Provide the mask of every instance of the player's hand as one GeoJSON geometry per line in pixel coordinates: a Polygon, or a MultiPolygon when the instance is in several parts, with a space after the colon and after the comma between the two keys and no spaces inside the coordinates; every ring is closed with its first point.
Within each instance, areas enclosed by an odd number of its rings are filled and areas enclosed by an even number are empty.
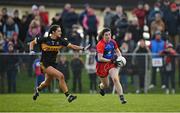
{"type": "Polygon", "coordinates": [[[117,57],[118,56],[114,56],[111,60],[111,62],[117,66],[118,64],[117,63],[117,59],[116,61],[117,57]]]}
{"type": "Polygon", "coordinates": [[[28,53],[31,55],[35,54],[36,53],[32,50],[28,53]]]}
{"type": "Polygon", "coordinates": [[[126,61],[125,57],[121,56],[119,56],[116,60],[116,61],[118,65],[116,66],[120,67],[124,67],[125,66],[127,61],[126,61]]]}
{"type": "Polygon", "coordinates": [[[90,48],[91,45],[89,43],[85,48],[84,46],[82,50],[85,51],[90,48]]]}

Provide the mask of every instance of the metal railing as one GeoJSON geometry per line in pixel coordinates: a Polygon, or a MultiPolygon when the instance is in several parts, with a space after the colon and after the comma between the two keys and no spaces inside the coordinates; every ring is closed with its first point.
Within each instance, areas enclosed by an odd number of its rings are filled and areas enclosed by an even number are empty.
{"type": "MultiPolygon", "coordinates": [[[[9,59],[10,60],[13,60],[11,59],[12,57],[10,56],[17,56],[19,61],[17,63],[18,68],[17,68],[19,73],[22,73],[23,70],[20,68],[32,68],[32,65],[35,59],[41,55],[42,54],[38,53],[31,55],[28,53],[15,53],[11,54],[7,53],[0,53],[0,76],[0,83],[3,83],[2,73],[7,73],[7,68],[9,67],[6,67],[7,65],[10,66],[15,64],[6,64],[9,59]],[[22,64],[26,64],[27,67],[23,67],[24,65],[22,64]]],[[[134,57],[140,57],[144,56],[145,58],[145,68],[144,87],[144,93],[148,93],[149,89],[149,86],[151,82],[151,75],[152,60],[152,56],[159,55],[157,54],[137,54],[130,53],[122,55],[128,58],[128,59],[127,64],[128,65],[135,65],[133,59],[134,61],[134,57]],[[131,57],[129,58],[127,57],[131,57]]],[[[71,57],[75,54],[73,52],[69,53],[61,53],[57,55],[66,56],[68,61],[69,61],[73,58],[71,57]]],[[[179,61],[180,57],[180,55],[176,55],[175,60],[175,67],[177,71],[179,71],[179,67],[178,66],[177,61],[179,61]]],[[[83,60],[85,64],[85,62],[87,53],[79,53],[80,56],[83,60]]],[[[26,73],[34,73],[32,69],[27,69],[24,71],[30,71],[26,73]]],[[[56,90],[58,86],[54,85],[57,83],[54,83],[53,87],[53,91],[55,88],[56,90]]],[[[86,80],[87,83],[82,83],[86,85],[88,86],[86,88],[89,88],[88,83],[86,80]]],[[[88,75],[87,72],[87,71],[84,71],[84,72],[85,75],[82,76],[88,75]]],[[[7,63],[15,63],[12,61],[10,62],[7,63]]],[[[134,69],[135,71],[137,67],[134,67],[134,69]]],[[[86,89],[83,91],[87,92],[87,90],[86,89]]],[[[59,60],[59,57],[56,59],[59,60]]],[[[71,68],[68,69],[71,71],[71,68]]],[[[85,78],[88,79],[88,77],[85,78]]],[[[94,54],[96,53],[91,53],[94,54]]],[[[6,79],[5,81],[7,81],[6,79]]],[[[178,85],[177,83],[176,85],[178,85]]],[[[176,75],[177,77],[177,74],[176,75]]]]}

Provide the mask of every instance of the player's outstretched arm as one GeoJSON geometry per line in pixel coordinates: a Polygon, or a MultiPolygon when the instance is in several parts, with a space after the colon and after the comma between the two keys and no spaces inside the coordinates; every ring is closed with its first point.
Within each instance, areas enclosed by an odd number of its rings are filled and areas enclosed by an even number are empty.
{"type": "Polygon", "coordinates": [[[66,47],[76,50],[81,50],[86,51],[90,46],[90,44],[85,47],[79,46],[72,44],[70,44],[66,47]]]}

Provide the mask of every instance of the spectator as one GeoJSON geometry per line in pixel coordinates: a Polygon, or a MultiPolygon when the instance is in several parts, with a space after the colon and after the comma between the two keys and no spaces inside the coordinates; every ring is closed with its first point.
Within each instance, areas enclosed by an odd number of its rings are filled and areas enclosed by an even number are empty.
{"type": "Polygon", "coordinates": [[[13,12],[13,16],[14,22],[18,25],[18,29],[20,27],[21,21],[19,17],[19,10],[17,9],[16,8],[13,12]]]}
{"type": "MultiPolygon", "coordinates": [[[[168,0],[163,0],[160,8],[163,14],[163,19],[165,23],[166,25],[167,23],[167,22],[170,17],[169,18],[170,14],[170,1],[168,0]]],[[[166,30],[167,30],[167,29],[166,28],[166,30]]]]}
{"type": "MultiPolygon", "coordinates": [[[[36,16],[35,19],[33,19],[29,26],[28,33],[26,38],[26,42],[28,43],[34,39],[36,37],[40,37],[42,35],[41,31],[41,27],[40,20],[39,16],[36,16]]],[[[37,52],[41,51],[39,49],[39,45],[36,45],[35,47],[35,51],[37,52]]]]}
{"type": "Polygon", "coordinates": [[[161,88],[164,89],[165,87],[165,82],[163,68],[163,60],[162,60],[163,58],[161,56],[157,55],[156,54],[158,54],[162,51],[165,50],[166,46],[166,43],[163,39],[162,41],[162,36],[160,31],[156,31],[155,34],[155,39],[153,39],[151,40],[150,49],[152,53],[153,54],[154,54],[156,55],[153,55],[152,56],[152,74],[151,85],[149,87],[150,89],[155,87],[156,85],[156,75],[157,69],[160,69],[161,83],[161,88]]]}
{"type": "MultiPolygon", "coordinates": [[[[116,5],[116,10],[115,14],[112,19],[111,26],[112,35],[117,35],[118,34],[117,27],[118,26],[116,26],[118,21],[123,19],[122,18],[122,17],[127,18],[127,15],[124,11],[122,6],[118,5],[117,7],[116,5]]],[[[121,38],[122,38],[122,37],[121,36],[121,38]]]]}
{"type": "Polygon", "coordinates": [[[78,22],[78,15],[75,11],[74,8],[71,7],[71,4],[67,3],[66,5],[65,3],[64,9],[61,16],[62,18],[62,23],[65,30],[65,36],[71,31],[72,27],[72,25],[79,23],[78,22]]]}
{"type": "Polygon", "coordinates": [[[133,14],[136,16],[137,16],[139,25],[142,30],[144,25],[145,20],[146,12],[143,6],[143,4],[144,3],[140,2],[138,3],[138,7],[133,10],[132,13],[133,14]]]}
{"type": "Polygon", "coordinates": [[[39,10],[38,6],[34,4],[35,5],[32,5],[31,11],[27,16],[27,22],[28,26],[29,26],[32,20],[37,16],[39,16],[39,10]]]}
{"type": "Polygon", "coordinates": [[[83,10],[84,11],[80,13],[79,18],[79,22],[82,27],[83,27],[83,20],[86,15],[87,15],[89,8],[92,8],[88,5],[90,4],[85,4],[84,7],[85,5],[85,9],[83,10]]]}
{"type": "Polygon", "coordinates": [[[111,9],[111,8],[107,6],[104,11],[104,27],[110,28],[111,26],[113,16],[114,18],[114,14],[111,9]]]}
{"type": "Polygon", "coordinates": [[[97,16],[96,16],[93,8],[89,8],[87,15],[84,17],[83,22],[83,26],[85,29],[87,33],[87,35],[89,38],[89,44],[91,44],[91,46],[95,46],[96,42],[97,44],[96,36],[97,38],[97,33],[99,24],[99,20],[98,20],[97,16]],[[93,43],[95,40],[95,44],[93,43]]]}
{"type": "Polygon", "coordinates": [[[62,72],[65,78],[66,83],[68,83],[68,81],[70,77],[69,66],[69,62],[66,57],[67,56],[60,56],[60,57],[59,61],[57,65],[57,69],[62,72]]]}
{"type": "Polygon", "coordinates": [[[146,72],[145,74],[146,68],[146,63],[149,63],[147,62],[146,61],[146,57],[148,57],[144,55],[145,54],[150,53],[150,51],[148,47],[146,46],[145,41],[144,39],[140,39],[139,44],[135,49],[133,53],[134,54],[133,57],[133,64],[135,65],[137,72],[139,80],[138,90],[137,88],[136,93],[139,93],[144,92],[144,88],[145,76],[146,72]],[[142,54],[142,55],[139,55],[140,54],[142,54]],[[136,54],[137,54],[138,54],[137,56],[136,54]]]}
{"type": "MultiPolygon", "coordinates": [[[[120,82],[121,82],[123,89],[123,90],[126,94],[128,91],[128,75],[127,71],[129,66],[127,63],[126,66],[122,68],[120,72],[119,72],[121,76],[120,82]]],[[[124,41],[121,45],[120,49],[122,53],[122,55],[124,55],[127,61],[128,61],[128,56],[126,56],[123,54],[127,54],[129,50],[128,44],[125,42],[124,41]]]]}
{"type": "Polygon", "coordinates": [[[128,44],[128,52],[131,53],[134,51],[136,43],[135,45],[135,43],[133,39],[133,36],[131,32],[126,32],[125,35],[124,40],[122,40],[128,44]]]}
{"type": "Polygon", "coordinates": [[[145,18],[145,24],[148,26],[150,26],[150,23],[148,21],[148,16],[150,12],[151,8],[150,10],[150,5],[147,3],[144,4],[144,9],[146,13],[145,18]]]}
{"type": "MultiPolygon", "coordinates": [[[[127,45],[127,51],[125,53],[133,53],[133,52],[135,48],[135,43],[133,39],[132,33],[130,32],[126,32],[125,35],[123,42],[124,43],[128,44],[127,45]]],[[[133,84],[134,80],[133,78],[134,72],[134,67],[131,62],[127,62],[127,63],[124,69],[125,69],[126,76],[129,75],[130,75],[131,80],[131,84],[133,84]]],[[[127,61],[131,61],[132,60],[132,56],[128,55],[126,55],[126,57],[127,61]]],[[[125,52],[121,52],[123,53],[125,52]]]]}
{"type": "Polygon", "coordinates": [[[17,69],[19,60],[18,59],[16,55],[12,55],[14,52],[14,47],[12,42],[9,42],[8,45],[8,50],[9,54],[6,58],[7,72],[7,77],[8,89],[8,93],[16,93],[16,83],[17,71],[18,71],[17,69]]]}
{"type": "Polygon", "coordinates": [[[3,26],[5,22],[4,22],[2,13],[0,11],[0,32],[2,35],[3,31],[3,26]]]}
{"type": "Polygon", "coordinates": [[[2,15],[4,23],[5,21],[6,23],[6,21],[8,18],[8,11],[6,7],[3,7],[1,10],[2,15]]]}
{"type": "Polygon", "coordinates": [[[24,44],[25,42],[25,40],[27,35],[29,24],[28,26],[27,20],[27,16],[25,15],[23,15],[21,20],[19,28],[20,29],[19,32],[20,30],[19,35],[19,40],[21,40],[24,44]]]}
{"type": "Polygon", "coordinates": [[[173,45],[177,46],[178,42],[177,32],[178,24],[178,16],[177,5],[174,3],[173,2],[170,6],[170,11],[171,9],[169,16],[169,17],[166,24],[167,24],[167,30],[169,35],[169,39],[173,45]]]}
{"type": "Polygon", "coordinates": [[[77,31],[79,27],[79,26],[74,24],[72,27],[72,31],[68,34],[70,35],[66,37],[68,37],[68,41],[73,44],[78,45],[80,45],[81,41],[81,37],[79,32],[78,34],[78,31],[77,31]]]}
{"type": "Polygon", "coordinates": [[[19,33],[19,29],[17,23],[15,23],[12,16],[8,16],[7,20],[3,27],[3,32],[6,39],[7,40],[8,40],[12,39],[13,34],[15,31],[18,35],[19,33]]]}
{"type": "MultiPolygon", "coordinates": [[[[38,16],[36,16],[35,19],[32,20],[29,26],[29,28],[28,32],[31,38],[33,38],[36,36],[41,36],[42,32],[41,34],[41,30],[40,17],[38,16]]],[[[32,40],[33,39],[31,39],[31,40],[32,40]]]]}
{"type": "Polygon", "coordinates": [[[62,23],[62,18],[61,13],[56,13],[54,17],[53,16],[51,25],[59,25],[61,28],[62,33],[62,37],[65,37],[65,32],[64,27],[62,23]]]}
{"type": "Polygon", "coordinates": [[[170,43],[168,43],[167,46],[167,48],[159,54],[162,55],[164,55],[164,59],[165,73],[165,80],[166,90],[166,94],[169,94],[169,89],[170,89],[169,85],[169,81],[171,84],[172,94],[175,94],[175,55],[177,54],[175,50],[173,49],[173,45],[170,43]]]}
{"type": "Polygon", "coordinates": [[[68,3],[64,5],[64,8],[61,15],[63,22],[64,25],[64,18],[65,18],[67,13],[69,12],[71,8],[71,4],[68,3]]]}
{"type": "Polygon", "coordinates": [[[84,66],[84,64],[82,60],[80,58],[78,53],[76,52],[75,52],[72,60],[71,61],[71,66],[73,77],[73,92],[76,92],[76,87],[78,83],[78,89],[80,94],[82,91],[82,83],[81,78],[82,70],[84,66]]]}
{"type": "Polygon", "coordinates": [[[80,24],[83,28],[83,36],[84,34],[83,39],[83,46],[86,46],[86,42],[87,38],[86,35],[87,37],[87,32],[83,25],[83,20],[86,15],[87,15],[88,11],[91,7],[90,8],[89,4],[85,4],[85,8],[83,12],[80,13],[79,18],[79,22],[80,24]]]}
{"type": "Polygon", "coordinates": [[[64,25],[66,35],[68,35],[72,29],[72,26],[78,23],[78,14],[76,13],[74,8],[70,8],[66,15],[64,16],[63,21],[63,27],[64,25]]]}
{"type": "Polygon", "coordinates": [[[39,6],[39,14],[41,22],[41,28],[42,30],[41,31],[43,35],[48,28],[49,24],[49,14],[46,10],[44,5],[40,5],[42,6],[39,6]]]}
{"type": "Polygon", "coordinates": [[[90,49],[87,55],[86,56],[86,60],[85,65],[89,76],[90,82],[90,91],[91,95],[92,93],[96,93],[97,82],[96,78],[97,80],[96,73],[96,66],[95,55],[96,49],[94,48],[90,48],[90,49]]]}
{"type": "Polygon", "coordinates": [[[159,13],[163,19],[163,13],[160,9],[160,2],[159,4],[158,2],[154,4],[154,7],[150,12],[147,19],[150,26],[151,24],[151,22],[155,20],[155,17],[156,13],[159,13]]]}
{"type": "Polygon", "coordinates": [[[18,52],[16,53],[20,52],[24,52],[24,45],[22,41],[20,39],[19,41],[18,34],[15,32],[14,31],[12,38],[11,42],[12,40],[14,47],[14,52],[18,52]]]}
{"type": "Polygon", "coordinates": [[[122,15],[121,19],[118,19],[115,24],[116,30],[116,32],[115,39],[118,45],[119,46],[120,46],[120,42],[122,42],[123,38],[123,36],[124,38],[129,26],[128,19],[125,15],[122,15]]]}
{"type": "Polygon", "coordinates": [[[40,58],[36,58],[33,63],[33,70],[35,74],[36,77],[35,88],[38,87],[41,83],[42,82],[44,81],[45,77],[45,76],[42,71],[41,69],[40,62],[40,58]]]}
{"type": "Polygon", "coordinates": [[[133,39],[135,42],[136,43],[139,41],[142,36],[142,28],[141,30],[138,22],[137,17],[133,17],[132,21],[129,23],[128,31],[132,33],[133,39]]]}
{"type": "Polygon", "coordinates": [[[155,36],[154,35],[156,31],[161,31],[162,34],[165,30],[165,24],[162,19],[160,13],[156,13],[155,16],[155,20],[153,21],[152,22],[150,27],[151,31],[151,36],[155,36]]]}

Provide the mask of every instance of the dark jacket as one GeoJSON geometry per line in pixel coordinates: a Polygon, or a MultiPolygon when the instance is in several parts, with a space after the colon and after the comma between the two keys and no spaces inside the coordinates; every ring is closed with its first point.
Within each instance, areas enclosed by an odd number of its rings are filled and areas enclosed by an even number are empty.
{"type": "Polygon", "coordinates": [[[71,66],[72,72],[77,72],[81,73],[84,66],[84,65],[83,61],[79,58],[73,58],[71,62],[71,66]]]}
{"type": "Polygon", "coordinates": [[[57,69],[63,73],[65,77],[65,80],[69,80],[69,62],[67,61],[64,62],[66,63],[62,63],[61,60],[59,63],[58,61],[57,68],[57,69]]]}

